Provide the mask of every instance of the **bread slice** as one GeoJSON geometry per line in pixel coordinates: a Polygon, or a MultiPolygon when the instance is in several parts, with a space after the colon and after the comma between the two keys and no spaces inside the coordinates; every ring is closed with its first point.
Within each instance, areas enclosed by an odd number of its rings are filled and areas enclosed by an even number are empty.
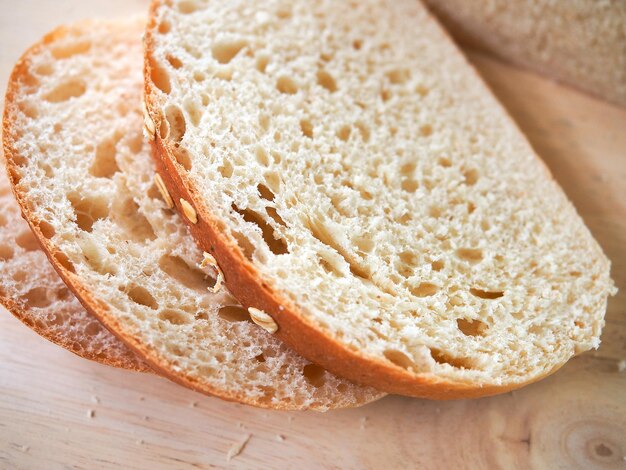
{"type": "Polygon", "coordinates": [[[146,97],[149,127],[155,130],[160,173],[200,245],[220,262],[228,286],[244,305],[262,310],[278,323],[277,335],[309,359],[334,372],[385,391],[430,398],[456,398],[494,394],[532,382],[556,370],[574,355],[598,346],[607,299],[613,287],[609,274],[610,264],[569,201],[514,124],[468,63],[420,3],[413,0],[344,2],[270,1],[155,1],[146,35],[146,97]]]}
{"type": "Polygon", "coordinates": [[[626,1],[616,1],[579,0],[573,1],[536,0],[531,3],[523,0],[425,0],[428,5],[457,39],[463,43],[491,52],[505,60],[534,70],[618,104],[626,107],[626,1]]]}
{"type": "Polygon", "coordinates": [[[22,218],[18,207],[12,194],[6,174],[1,171],[0,178],[0,302],[9,312],[40,335],[50,341],[81,357],[112,366],[139,371],[150,371],[147,365],[106,329],[93,317],[87,313],[53,269],[27,224],[22,218]]]}
{"type": "Polygon", "coordinates": [[[172,212],[159,194],[148,144],[142,137],[142,20],[126,22],[86,22],[56,30],[27,52],[16,66],[9,83],[4,120],[4,145],[12,186],[26,218],[59,274],[88,310],[163,375],[193,389],[249,404],[280,409],[325,409],[361,405],[379,397],[381,393],[334,376],[304,360],[263,329],[251,322],[248,314],[219,283],[219,273],[210,267],[199,267],[205,256],[198,250],[178,216],[172,212]]]}

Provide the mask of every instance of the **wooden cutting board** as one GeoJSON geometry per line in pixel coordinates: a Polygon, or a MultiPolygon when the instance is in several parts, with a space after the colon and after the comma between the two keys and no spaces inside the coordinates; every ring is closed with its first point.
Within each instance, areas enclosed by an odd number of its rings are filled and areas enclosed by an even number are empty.
{"type": "MultiPolygon", "coordinates": [[[[626,111],[539,77],[472,53],[469,57],[530,140],[564,188],[613,262],[613,276],[621,292],[610,300],[601,349],[574,359],[559,372],[540,383],[501,396],[471,401],[436,402],[392,396],[357,410],[342,410],[321,414],[265,411],[229,403],[192,393],[161,378],[117,370],[85,361],[41,339],[4,311],[0,311],[0,468],[300,468],[382,469],[435,468],[516,468],[559,469],[626,468],[626,371],[620,371],[626,364],[626,111]],[[228,451],[249,438],[241,453],[228,461],[228,451]]],[[[91,16],[109,16],[146,11],[147,0],[112,0],[98,2],[75,0],[37,1],[3,2],[0,23],[0,82],[4,87],[11,67],[22,51],[55,25],[91,16]]]]}

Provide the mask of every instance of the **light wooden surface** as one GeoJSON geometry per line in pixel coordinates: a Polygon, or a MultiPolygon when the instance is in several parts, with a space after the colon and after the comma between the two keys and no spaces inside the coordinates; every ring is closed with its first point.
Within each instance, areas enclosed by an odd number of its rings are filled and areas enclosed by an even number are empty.
{"type": "MultiPolygon", "coordinates": [[[[555,375],[535,385],[498,397],[471,401],[433,402],[391,396],[361,409],[336,411],[324,414],[272,412],[227,403],[190,392],[159,378],[117,370],[84,361],[42,340],[9,315],[0,310],[0,468],[299,468],[385,469],[432,468],[516,468],[559,469],[626,468],[626,371],[619,372],[618,362],[626,359],[626,109],[617,108],[535,76],[472,54],[471,58],[566,190],[613,263],[613,275],[621,292],[610,300],[602,346],[598,351],[575,359],[555,375]],[[250,436],[241,453],[228,462],[228,451],[250,436]]],[[[12,64],[27,46],[57,24],[96,15],[111,16],[143,11],[147,0],[56,1],[0,0],[0,83],[4,86],[12,64]]]]}

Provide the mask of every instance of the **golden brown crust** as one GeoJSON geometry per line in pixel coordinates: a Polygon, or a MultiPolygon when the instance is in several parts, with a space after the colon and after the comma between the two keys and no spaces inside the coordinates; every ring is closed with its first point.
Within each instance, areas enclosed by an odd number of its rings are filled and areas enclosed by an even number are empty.
{"type": "MultiPolygon", "coordinates": [[[[70,32],[70,27],[61,27],[49,34],[39,43],[28,49],[16,64],[10,77],[5,100],[5,110],[3,118],[3,143],[6,159],[6,165],[13,192],[18,202],[24,217],[43,249],[50,262],[61,278],[87,311],[97,319],[113,334],[122,341],[158,374],[185,387],[204,394],[215,396],[230,401],[242,403],[263,408],[290,410],[299,408],[291,407],[286,404],[270,404],[253,398],[243,393],[233,393],[201,383],[184,374],[176,373],[165,359],[147,347],[136,337],[126,331],[115,317],[109,313],[108,308],[103,302],[95,297],[81,279],[57,258],[58,250],[44,235],[39,226],[39,222],[23,193],[18,189],[19,177],[19,153],[14,145],[14,136],[16,132],[15,106],[20,80],[27,73],[29,58],[50,42],[70,32]]],[[[371,402],[383,396],[382,392],[379,396],[372,396],[371,402]]],[[[79,27],[90,22],[83,22],[73,27],[79,27]]],[[[360,406],[367,402],[354,403],[354,406],[360,406]]]]}
{"type": "MultiPolygon", "coordinates": [[[[184,168],[178,163],[167,142],[161,138],[159,130],[161,117],[157,111],[159,107],[160,92],[151,81],[153,53],[155,42],[153,35],[156,25],[157,11],[162,1],[156,0],[151,4],[150,15],[145,37],[145,52],[144,69],[146,106],[157,127],[153,156],[157,165],[157,170],[163,179],[178,211],[182,213],[179,201],[183,198],[191,203],[198,215],[198,222],[192,225],[183,217],[200,248],[210,253],[215,257],[223,271],[227,287],[245,307],[254,307],[269,313],[279,325],[277,336],[302,356],[335,374],[389,393],[442,400],[481,397],[504,393],[540,379],[557,370],[562,364],[557,365],[551,372],[523,383],[501,386],[455,382],[430,374],[415,374],[391,363],[350,349],[336,340],[319,326],[306,318],[295,304],[271,289],[263,279],[261,274],[243,254],[235,241],[225,233],[223,223],[216,218],[191,180],[186,176],[184,168]]],[[[512,119],[505,113],[511,124],[515,125],[512,119]]],[[[430,21],[437,22],[430,14],[430,21]]],[[[478,73],[472,68],[473,73],[478,77],[478,73]]]]}
{"type": "Polygon", "coordinates": [[[15,317],[36,333],[47,340],[84,359],[90,360],[105,365],[128,370],[140,372],[153,372],[146,364],[129,351],[120,351],[120,354],[96,354],[83,348],[79,348],[65,337],[51,334],[48,330],[42,328],[31,321],[32,317],[25,309],[12,299],[8,297],[0,296],[0,303],[15,317]]]}

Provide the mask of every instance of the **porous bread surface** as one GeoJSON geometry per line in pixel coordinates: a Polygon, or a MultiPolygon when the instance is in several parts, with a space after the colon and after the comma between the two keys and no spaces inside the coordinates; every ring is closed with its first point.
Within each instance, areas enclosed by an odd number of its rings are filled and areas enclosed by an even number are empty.
{"type": "Polygon", "coordinates": [[[104,364],[133,370],[146,371],[150,370],[136,355],[106,329],[92,316],[88,314],[51,266],[28,225],[21,217],[19,207],[15,201],[6,175],[3,170],[0,175],[0,302],[16,317],[43,337],[84,358],[94,360],[104,364]]]}
{"type": "Polygon", "coordinates": [[[429,6],[460,41],[489,51],[508,61],[528,67],[626,107],[626,1],[588,0],[484,0],[476,1],[454,0],[425,0],[429,6]]]}
{"type": "Polygon", "coordinates": [[[45,245],[58,272],[92,313],[161,373],[191,388],[241,402],[270,408],[322,410],[364,404],[383,395],[379,392],[338,378],[303,359],[249,320],[248,314],[223,287],[216,295],[208,290],[216,284],[215,271],[198,267],[203,257],[178,216],[167,208],[156,189],[149,144],[142,139],[142,20],[124,22],[85,22],[57,31],[29,51],[15,69],[8,91],[4,125],[4,144],[15,193],[31,226],[45,245]]]}
{"type": "Polygon", "coordinates": [[[257,287],[255,299],[231,286],[238,298],[267,307],[279,326],[278,334],[303,354],[316,359],[332,370],[388,391],[434,397],[475,396],[513,388],[550,374],[575,354],[598,346],[607,297],[613,289],[609,263],[577,213],[514,124],[424,7],[414,1],[305,2],[185,1],[154,2],[146,39],[146,102],[155,125],[160,158],[176,173],[172,184],[190,196],[199,216],[191,231],[203,246],[216,245],[218,260],[237,259],[240,271],[230,271],[257,287]]]}

